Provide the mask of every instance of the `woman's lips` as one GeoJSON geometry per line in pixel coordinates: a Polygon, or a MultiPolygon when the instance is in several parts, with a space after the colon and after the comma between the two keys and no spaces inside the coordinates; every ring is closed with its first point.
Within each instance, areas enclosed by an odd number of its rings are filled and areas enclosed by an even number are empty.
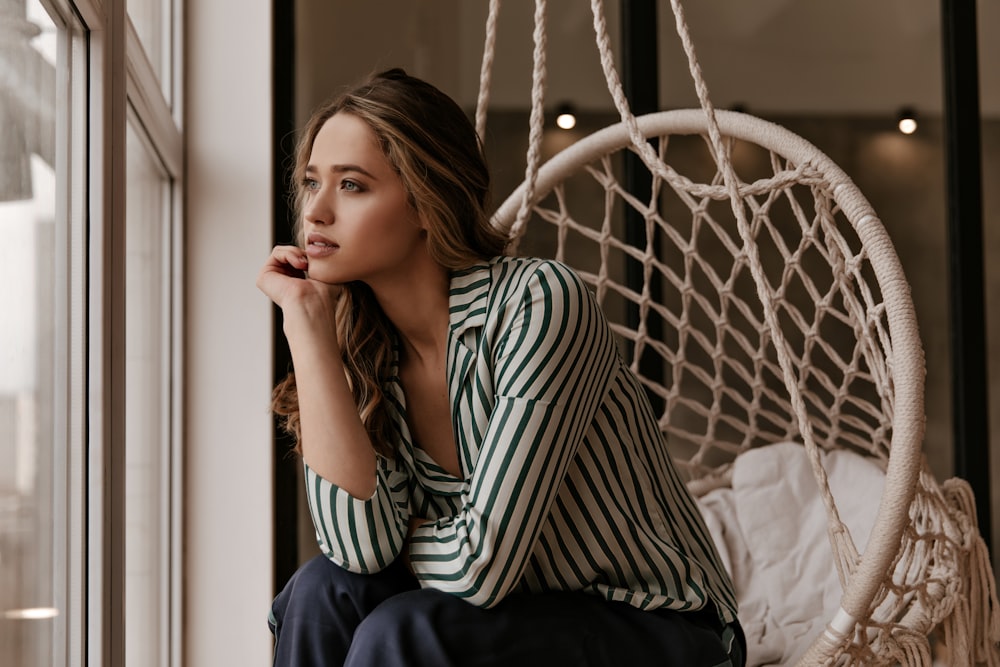
{"type": "Polygon", "coordinates": [[[307,255],[311,258],[320,258],[328,256],[334,253],[339,247],[336,243],[318,234],[310,234],[307,238],[307,242],[305,250],[307,255]]]}

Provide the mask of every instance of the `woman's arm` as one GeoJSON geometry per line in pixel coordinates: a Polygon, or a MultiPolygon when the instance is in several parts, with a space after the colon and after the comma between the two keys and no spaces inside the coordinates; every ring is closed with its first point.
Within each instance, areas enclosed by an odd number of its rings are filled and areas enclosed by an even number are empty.
{"type": "Polygon", "coordinates": [[[452,593],[486,608],[497,603],[517,584],[568,469],[604,397],[616,363],[617,350],[607,322],[585,284],[575,274],[559,264],[540,263],[518,293],[504,305],[503,329],[492,350],[494,403],[463,510],[454,517],[424,524],[414,529],[409,554],[412,570],[423,583],[452,593]]]}
{"type": "Polygon", "coordinates": [[[335,309],[342,289],[340,285],[330,285],[306,278],[307,257],[298,247],[280,246],[275,248],[260,274],[257,285],[282,309],[285,334],[289,344],[295,375],[299,407],[303,458],[313,471],[358,499],[368,499],[375,490],[375,453],[347,381],[336,333],[335,309]]]}
{"type": "Polygon", "coordinates": [[[335,562],[353,571],[367,572],[379,570],[393,560],[401,549],[407,523],[405,478],[401,483],[392,465],[378,465],[373,447],[348,384],[336,334],[335,309],[342,287],[308,279],[305,275],[307,257],[298,247],[280,246],[275,248],[259,275],[256,285],[282,309],[285,335],[288,341],[294,367],[300,422],[300,443],[306,470],[307,495],[321,549],[335,562]]]}

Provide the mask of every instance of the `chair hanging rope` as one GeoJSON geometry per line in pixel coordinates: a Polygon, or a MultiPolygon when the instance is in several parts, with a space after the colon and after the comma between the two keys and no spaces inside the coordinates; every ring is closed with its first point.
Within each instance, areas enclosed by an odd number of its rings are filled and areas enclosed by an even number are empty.
{"type": "MultiPolygon", "coordinates": [[[[827,535],[842,591],[839,608],[832,611],[825,628],[797,659],[799,665],[929,664],[928,634],[940,627],[956,664],[1000,664],[1000,611],[987,551],[976,529],[974,499],[961,479],[938,485],[922,461],[924,356],[907,284],[890,239],[866,200],[846,175],[812,145],[784,129],[746,115],[713,109],[679,0],[670,2],[701,109],[633,116],[615,68],[602,0],[591,0],[596,43],[608,88],[621,121],[572,145],[541,166],[545,69],[545,2],[536,1],[531,113],[525,180],[499,208],[493,220],[517,245],[530,220],[557,226],[557,258],[563,259],[569,233],[595,246],[601,262],[596,270],[577,267],[602,302],[607,298],[627,299],[671,326],[670,340],[648,339],[644,318],[635,329],[612,322],[616,334],[659,353],[669,370],[668,386],[639,378],[667,404],[660,425],[671,439],[694,449],[682,466],[692,477],[692,488],[712,489],[729,479],[733,462],[713,463],[716,448],[735,456],[761,444],[794,435],[802,440],[827,519],[827,535]],[[865,450],[885,467],[885,485],[867,542],[861,554],[835,500],[824,462],[829,451],[842,447],[865,450]],[[622,149],[634,151],[654,177],[654,194],[662,189],[687,206],[692,219],[681,226],[665,218],[655,202],[639,202],[618,185],[611,156],[622,149]],[[616,236],[614,209],[622,204],[639,210],[649,233],[661,233],[678,255],[675,266],[646,248],[631,247],[616,236]],[[665,161],[668,139],[674,135],[702,135],[717,173],[705,183],[665,161]],[[562,183],[575,174],[587,174],[604,190],[604,217],[598,224],[577,222],[562,183]],[[735,141],[765,149],[772,175],[742,182],[730,154],[735,141]],[[612,255],[642,262],[646,281],[640,293],[613,280],[612,255]],[[677,305],[651,301],[648,282],[655,277],[675,289],[677,305]],[[729,263],[727,275],[715,259],[698,256],[703,237],[719,248],[729,263]],[[710,392],[710,408],[683,390],[692,382],[710,392]],[[848,332],[855,342],[844,351],[845,341],[824,339],[833,328],[848,332]],[[795,225],[769,219],[783,202],[795,225]],[[805,292],[813,303],[806,306],[789,301],[794,288],[805,292]],[[723,220],[713,203],[728,200],[732,221],[723,220]],[[679,417],[692,414],[705,430],[691,430],[679,417]],[[694,321],[698,313],[713,318],[711,324],[694,321]],[[747,294],[736,294],[739,285],[751,288],[747,294]]],[[[500,2],[491,0],[476,114],[477,131],[484,135],[500,2]]]]}

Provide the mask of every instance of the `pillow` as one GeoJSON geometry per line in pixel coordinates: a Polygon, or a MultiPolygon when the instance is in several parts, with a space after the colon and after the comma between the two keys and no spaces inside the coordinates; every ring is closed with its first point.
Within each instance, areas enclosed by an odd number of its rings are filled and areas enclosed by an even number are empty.
{"type": "MultiPolygon", "coordinates": [[[[821,631],[839,607],[842,592],[827,534],[826,511],[804,447],[796,443],[785,442],[753,449],[735,459],[731,487],[712,491],[701,499],[702,512],[734,582],[740,607],[740,619],[748,640],[748,665],[786,664],[798,658],[821,631]]],[[[874,460],[843,449],[820,454],[841,519],[848,528],[859,550],[864,549],[878,508],[885,476],[874,460]]]]}

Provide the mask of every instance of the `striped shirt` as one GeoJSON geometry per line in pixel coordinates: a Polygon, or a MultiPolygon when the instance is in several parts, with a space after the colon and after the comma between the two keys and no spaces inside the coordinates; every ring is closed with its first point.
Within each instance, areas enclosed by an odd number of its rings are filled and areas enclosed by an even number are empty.
{"type": "Polygon", "coordinates": [[[398,434],[397,457],[379,460],[377,489],[370,499],[358,500],[306,467],[307,494],[320,548],[332,561],[353,572],[370,573],[388,566],[403,550],[409,516],[426,517],[407,544],[411,566],[421,585],[441,589],[482,607],[492,607],[512,591],[576,590],[626,602],[643,609],[698,610],[711,599],[725,624],[735,620],[736,604],[733,588],[696,504],[672,465],[655,416],[639,383],[623,361],[605,317],[585,283],[565,265],[549,260],[502,257],[452,275],[447,370],[453,421],[462,473],[459,479],[448,473],[413,442],[407,426],[405,395],[396,373],[387,384],[391,415],[398,434]]]}

